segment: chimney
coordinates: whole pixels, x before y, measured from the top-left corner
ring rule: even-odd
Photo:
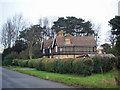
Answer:
[[[65,37],[65,44],[71,44],[70,39],[70,34],[68,32]]]
[[[64,34],[63,30],[61,30],[58,32],[58,36],[63,36]]]

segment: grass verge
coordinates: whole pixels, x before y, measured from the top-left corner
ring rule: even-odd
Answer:
[[[3,68],[12,69],[16,70],[15,69],[17,70],[22,69],[29,69],[31,68],[25,67],[13,66],[3,66]]]
[[[103,75],[104,81],[102,79],[102,75],[100,74],[96,74],[89,76],[85,77],[72,75],[64,74],[53,73],[49,72],[34,70],[16,70],[19,72],[27,74],[41,78],[48,80],[59,82],[61,82],[68,85],[77,87],[82,88],[82,87],[91,88],[120,88],[119,86],[115,85],[114,77],[117,75],[118,71],[113,71],[106,73]],[[16,68],[12,67],[6,67],[4,68],[13,69],[18,68],[20,69],[24,67],[14,67]]]

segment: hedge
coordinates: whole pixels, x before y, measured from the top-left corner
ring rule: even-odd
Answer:
[[[34,66],[36,59],[31,59],[33,60],[29,60],[28,63],[28,67],[30,68],[34,68]]]
[[[102,57],[96,56],[92,58],[73,58],[59,59],[51,58],[53,59],[47,58],[43,58],[28,60],[19,60],[15,59],[14,61],[16,66],[18,65],[22,67],[26,67],[35,68],[38,70],[51,72],[58,73],[69,73],[69,74],[71,73],[78,74],[86,76],[87,75],[91,75],[93,73],[101,73],[101,66],[104,73],[109,71],[113,69],[113,67],[115,67],[117,62],[117,58],[113,57],[112,58],[106,57]]]
[[[117,59],[116,57],[111,57],[113,58],[108,57],[104,57],[96,56],[92,58],[93,60],[93,65],[94,63],[93,68],[93,72],[96,73],[101,73],[101,67],[103,71],[103,72],[107,72],[113,69],[113,67],[116,67]]]
[[[24,67],[28,67],[28,60],[19,60],[18,63],[19,66]]]
[[[93,70],[93,62],[91,58],[78,58],[74,60],[73,63],[73,72],[79,74],[87,76],[85,75],[91,75]]]
[[[6,56],[5,57],[3,63],[4,66],[7,66],[12,65],[13,59],[15,59],[15,57],[13,55],[9,54]]]

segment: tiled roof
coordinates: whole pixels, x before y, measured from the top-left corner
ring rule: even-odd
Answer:
[[[70,38],[70,43],[72,44],[65,44],[65,38],[67,37],[63,36],[57,36],[56,38],[56,42],[58,47],[69,46],[96,46],[97,45],[95,40],[94,37],[90,36],[72,36],[68,37]],[[51,47],[52,45],[53,40],[51,39],[47,39],[49,40],[44,40],[43,44],[43,48],[46,48],[44,49]]]
[[[93,36],[71,36],[69,37],[70,39],[71,44],[67,45],[65,43],[65,37],[63,37],[57,36],[56,39],[58,47],[67,46],[96,46],[97,45],[95,40]]]
[[[51,39],[47,39],[49,40],[44,40],[43,43],[43,48],[46,48],[44,49],[51,47],[53,40]]]

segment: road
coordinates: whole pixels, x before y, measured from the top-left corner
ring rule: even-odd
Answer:
[[[71,87],[64,85],[63,84],[50,81],[41,79],[36,77],[24,74],[17,72],[7,69],[3,68],[2,71],[2,88],[71,88]]]

